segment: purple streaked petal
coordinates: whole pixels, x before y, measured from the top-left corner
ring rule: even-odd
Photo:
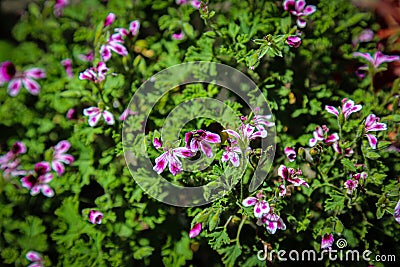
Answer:
[[[11,150],[12,152],[13,153],[17,155],[19,154],[23,154],[26,153],[27,149],[24,143],[19,141],[18,141],[14,143]]]
[[[101,224],[103,216],[105,215],[99,211],[91,210],[89,213],[89,219],[92,224]]]
[[[105,61],[108,61],[111,57],[111,53],[110,48],[106,45],[102,45],[100,49],[101,58]]]
[[[33,251],[29,251],[26,255],[26,258],[30,261],[35,262],[42,261],[42,259],[41,255],[37,252]]]
[[[377,120],[377,116],[374,114],[369,114],[366,119],[365,124],[365,128],[367,129],[373,125]]]
[[[245,207],[253,206],[257,203],[258,199],[255,197],[248,197],[242,201],[242,205]]]
[[[219,135],[214,133],[208,132],[206,132],[204,139],[206,141],[210,143],[220,143],[221,141],[221,139]]]
[[[104,22],[103,27],[106,27],[110,25],[115,21],[116,17],[117,16],[113,13],[109,13],[106,17]]]
[[[289,11],[295,9],[295,5],[296,1],[294,0],[285,0],[283,4],[284,10]]]
[[[306,6],[302,12],[303,12],[303,15],[307,16],[313,14],[316,10],[316,6],[312,5],[307,5],[309,6]]]
[[[8,61],[4,62],[0,65],[0,82],[8,82],[14,77],[16,73],[16,69],[12,62]]]
[[[153,170],[157,172],[159,174],[163,172],[166,167],[168,163],[167,156],[167,152],[163,153],[163,154],[156,158],[155,162],[156,164],[153,168]]]
[[[221,131],[224,132],[228,133],[228,134],[233,136],[238,139],[240,139],[240,136],[236,131],[229,129]]]
[[[237,153],[233,153],[232,151],[230,158],[230,162],[231,161],[234,167],[239,167],[240,163],[239,155]]]
[[[282,219],[283,218],[279,218],[277,222],[277,225],[278,229],[282,230],[286,230],[286,226]]]
[[[9,84],[8,85],[8,91],[9,95],[13,97],[17,95],[19,92],[21,88],[22,84],[22,79],[18,79],[20,78],[11,80]]]
[[[39,68],[32,68],[25,71],[24,72],[25,75],[30,78],[37,79],[45,78],[46,77],[46,73],[43,69]]]
[[[333,134],[329,136],[325,139],[325,143],[333,143],[339,140],[339,135],[336,133]]]
[[[213,156],[212,149],[209,143],[202,141],[204,142],[200,142],[200,146],[202,151],[203,151],[206,156],[206,157],[211,158]]]
[[[190,142],[189,146],[191,151],[193,152],[197,152],[199,148],[199,143],[201,142],[193,138]]]
[[[43,162],[39,162],[35,164],[34,168],[35,172],[39,174],[39,175],[42,174],[49,172],[50,172],[51,168],[49,163],[45,161],[41,161]]]
[[[367,132],[374,131],[380,131],[387,130],[387,124],[383,123],[377,122],[375,123],[367,129],[366,128]]]
[[[42,185],[40,187],[42,194],[46,196],[47,197],[52,197],[54,196],[54,192],[52,188],[46,184]]]
[[[365,59],[372,64],[374,64],[374,60],[370,54],[368,53],[355,52],[351,55],[353,55],[353,57],[361,57]]]
[[[64,173],[65,169],[63,164],[59,161],[55,161],[57,160],[53,161],[52,162],[52,169],[57,172],[58,176],[60,176]]]
[[[129,26],[129,30],[132,36],[136,36],[138,34],[140,27],[140,22],[137,20],[135,20],[131,22]]]
[[[39,193],[41,189],[40,185],[35,185],[31,188],[30,193],[33,197],[34,196],[38,194],[39,194]]]
[[[198,9],[199,9],[201,5],[201,1],[199,0],[191,0],[190,3],[193,8]]]
[[[302,12],[306,4],[305,0],[297,0],[295,4],[295,8],[297,12]]]
[[[162,147],[162,143],[160,139],[158,138],[154,138],[153,141],[153,146],[157,149],[163,148]]]
[[[294,149],[290,147],[286,147],[284,150],[284,152],[286,156],[289,160],[291,162],[293,162],[295,159],[297,155],[295,150]]]
[[[309,146],[312,147],[316,145],[318,141],[316,138],[311,138],[309,141]]]
[[[269,203],[263,200],[255,204],[254,210],[254,214],[256,218],[261,218],[263,214],[267,214],[270,210]]]
[[[228,161],[230,158],[229,154],[233,152],[224,151],[222,156],[221,161],[224,162]]]
[[[23,78],[22,81],[25,88],[33,95],[38,95],[40,91],[40,85],[35,81],[29,78]]]
[[[339,116],[339,112],[335,107],[331,106],[327,106],[329,105],[325,106],[325,110],[330,113],[338,117]]]
[[[49,183],[53,178],[53,174],[51,173],[47,173],[45,174],[40,176],[38,179],[40,183]]]
[[[21,181],[22,186],[28,189],[30,189],[34,186],[36,182],[36,178],[31,174],[28,175],[22,178],[21,178],[20,182]]]
[[[200,223],[196,223],[198,224],[195,224],[193,228],[190,230],[189,235],[190,238],[193,238],[199,235],[202,230],[202,224]]]
[[[108,111],[103,111],[103,113],[102,114],[105,121],[108,125],[113,125],[115,122],[113,114]]]
[[[308,188],[309,186],[304,180],[298,177],[289,177],[287,180],[290,182],[295,186],[302,186],[302,185],[307,187]]]
[[[74,157],[72,155],[68,154],[61,154],[63,155],[58,155],[55,157],[57,160],[66,164],[70,164],[74,162]]]
[[[99,108],[95,107],[91,107],[87,108],[83,110],[83,114],[86,116],[93,116],[99,114],[100,112]]]
[[[26,267],[44,267],[44,265],[40,262],[35,262],[31,264]]]
[[[177,40],[181,40],[183,39],[185,35],[183,31],[182,31],[178,33],[173,33],[171,36],[172,39]]]
[[[370,145],[372,149],[376,149],[377,141],[378,143],[377,137],[371,134],[366,134],[366,136]]]
[[[70,142],[66,140],[64,140],[60,141],[54,148],[55,152],[56,153],[58,154],[67,152],[71,146]]]
[[[169,171],[175,176],[180,173],[181,173],[183,169],[182,170],[182,165],[180,161],[177,158],[173,157],[169,159]]]
[[[323,250],[329,248],[333,245],[334,239],[332,234],[326,234],[322,237],[321,244],[321,250]]]
[[[299,28],[303,28],[306,27],[306,22],[303,18],[299,17],[298,17],[296,21],[297,24]]]
[[[385,62],[391,62],[400,60],[400,57],[395,55],[394,56],[390,56],[382,54],[379,50],[378,52],[375,53],[374,57],[375,61],[374,65],[376,68],[380,65]]]
[[[185,147],[180,147],[173,149],[173,154],[180,157],[185,158],[193,157],[194,155],[194,153],[189,149]]]
[[[278,227],[278,225],[277,221],[267,221],[266,226],[267,231],[271,234],[274,234],[276,231]]]
[[[102,114],[101,113],[97,113],[97,114],[90,116],[89,115],[88,122],[89,126],[93,127],[96,126],[100,119]]]
[[[286,195],[287,192],[286,187],[284,184],[280,184],[278,188],[279,188],[279,196],[281,196],[281,197]]]
[[[110,42],[109,43],[109,48],[118,54],[122,56],[124,56],[128,55],[128,52],[125,46],[118,42],[112,41]]]
[[[284,165],[280,165],[280,167],[278,169],[278,175],[284,179],[286,180],[288,177],[288,168]]]

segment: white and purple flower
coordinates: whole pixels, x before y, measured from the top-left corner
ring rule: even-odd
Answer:
[[[74,157],[71,155],[66,153],[71,146],[71,145],[68,141],[64,140],[58,143],[54,148],[52,164],[52,169],[57,172],[58,176],[61,176],[65,171],[64,164],[71,165],[74,161]]]
[[[367,132],[371,132],[382,131],[387,130],[387,125],[384,123],[379,122],[380,120],[381,119],[374,114],[371,114],[367,116],[365,123],[365,130],[366,136],[370,145],[372,149],[376,149],[377,143],[378,141],[376,136],[372,134],[371,134]]]
[[[346,157],[350,157],[354,154],[354,150],[350,148],[346,148],[344,149],[340,147],[339,142],[335,142],[332,146],[336,153],[341,154],[342,154]]]
[[[221,141],[220,135],[203,130],[199,130],[192,131],[186,133],[185,138],[186,148],[190,149],[192,152],[196,152],[200,149],[209,159],[213,156],[212,149],[210,144],[214,144],[222,142]]]
[[[297,48],[301,45],[302,41],[302,39],[298,36],[289,36],[286,41],[287,44],[291,47]]]
[[[44,267],[43,259],[40,253],[39,253],[35,251],[28,251],[26,255],[26,257],[29,261],[33,262],[27,267]]]
[[[89,215],[88,213],[89,221],[93,224],[101,224],[102,220],[104,216],[102,212],[94,210],[90,210]]]
[[[181,40],[185,37],[185,33],[182,31],[181,31],[177,33],[174,33],[171,35],[172,39],[177,40]]]
[[[369,70],[372,70],[374,75],[377,72],[380,65],[386,62],[392,62],[400,60],[400,56],[396,55],[384,55],[382,52],[378,51],[373,56],[369,53],[354,52],[353,55],[355,57],[360,57],[367,61],[367,65],[364,65],[358,68],[357,72],[356,72],[358,76],[363,77],[365,72]]]
[[[63,15],[63,11],[65,7],[69,4],[70,0],[56,0],[56,2],[53,8],[54,15],[57,17],[59,17]]]
[[[23,142],[17,141],[12,146],[11,150],[4,155],[0,156],[0,169],[3,170],[3,176],[6,177],[12,176],[13,177],[21,175],[26,175],[27,172],[23,170],[20,170],[20,161],[17,157],[21,154],[25,154],[27,150],[25,145]]]
[[[103,24],[103,28],[104,28],[110,25],[115,21],[116,17],[116,15],[115,14],[110,12],[106,17]]]
[[[321,243],[321,249],[323,250],[328,249],[326,250],[330,250],[333,244],[334,240],[333,235],[331,234],[326,234],[322,236]]]
[[[196,223],[198,224],[195,224],[191,230],[190,229],[189,236],[191,238],[193,238],[197,236],[201,233],[202,229],[202,224],[200,223]]]
[[[290,182],[295,186],[306,186],[308,189],[309,185],[303,180],[297,176],[302,175],[302,171],[300,169],[296,170],[292,168],[288,167],[287,167],[284,165],[280,165],[280,166],[278,169],[278,175],[284,179],[286,181]]]
[[[318,142],[319,141],[321,141],[327,145],[330,145],[338,141],[339,139],[339,137],[337,133],[334,133],[330,135],[327,135],[328,131],[329,133],[329,128],[326,127],[326,125],[322,125],[322,127],[317,126],[316,129],[313,133],[313,135],[314,137],[309,140],[309,146],[311,147],[315,146]]]
[[[306,5],[306,1],[304,0],[285,0],[283,4],[284,9],[292,14],[292,15],[297,16],[297,20],[296,22],[299,28],[303,28],[306,26],[306,22],[304,19],[304,17],[312,14],[316,11],[316,7],[313,5]]]
[[[92,67],[79,74],[79,79],[84,80],[88,80],[93,82],[98,83],[104,80],[109,69],[108,68],[105,62],[99,62],[96,67]]]
[[[346,119],[353,113],[356,112],[360,111],[362,109],[362,105],[355,105],[353,100],[345,98],[341,100],[342,104],[342,108],[340,109],[339,110],[336,108],[332,106],[327,105],[326,107],[325,105],[325,110],[330,113],[336,116],[337,117],[339,117],[340,112],[338,111],[340,110]]]
[[[256,197],[247,197],[247,198],[243,200],[242,204],[245,208],[246,207],[254,206],[254,215],[256,218],[260,218],[265,214],[266,214],[270,211],[270,207],[267,201],[263,200],[265,199],[265,195],[264,195],[261,190],[259,193],[257,193]]]
[[[129,27],[128,29],[122,28],[116,28],[115,31],[119,33],[122,36],[126,36],[131,38],[138,35],[140,27],[140,22],[139,20],[135,20],[130,22]]]
[[[296,159],[297,155],[295,150],[294,149],[290,147],[286,147],[284,150],[284,152],[289,161],[292,162]]]
[[[344,187],[347,189],[347,193],[351,195],[356,189],[358,185],[358,180],[349,179],[344,183]]]
[[[84,115],[89,117],[88,120],[89,125],[92,127],[96,126],[99,121],[101,117],[103,117],[105,122],[109,125],[113,125],[115,122],[114,117],[112,113],[106,110],[98,108],[99,107],[90,107],[85,109],[84,108],[83,113]]]
[[[400,198],[399,200],[396,206],[395,206],[393,215],[395,220],[396,220],[396,222],[400,224]]]
[[[262,215],[262,217],[258,219],[257,224],[258,225],[265,225],[267,230],[270,234],[275,234],[276,230],[278,229],[282,230],[286,230],[286,226],[281,217],[273,212],[273,211],[272,207],[269,212]]]
[[[110,60],[111,56],[112,56],[111,51],[113,51],[118,54],[122,56],[124,56],[128,55],[128,52],[125,46],[123,45],[124,41],[121,34],[119,33],[115,33],[110,36],[106,43],[101,46],[100,48],[100,52],[102,60],[106,61]]]
[[[8,82],[8,92],[10,96],[16,96],[19,92],[22,86],[26,88],[32,95],[38,95],[40,91],[40,85],[34,79],[40,79],[46,77],[45,71],[40,68],[32,68],[25,71],[21,71],[17,70],[13,63],[9,61],[7,61],[0,64],[0,85],[4,84],[4,83]]]
[[[163,149],[165,152],[155,159],[155,164],[156,164],[153,168],[153,170],[160,174],[163,172],[167,165],[169,166],[169,170],[174,176],[182,172],[183,169],[182,164],[178,157],[185,158],[193,157],[195,154],[189,149],[185,147],[172,148],[168,148],[162,147],[162,141],[155,137],[153,141],[154,146],[158,149]]]
[[[53,179],[53,175],[54,174],[50,173],[51,169],[49,162],[40,162],[35,164],[34,171],[21,179],[22,186],[30,190],[30,194],[33,196],[37,195],[40,192],[47,197],[51,197],[54,196],[54,192],[52,188],[47,184]]]
[[[228,138],[227,141],[229,145],[230,146],[226,146],[222,156],[221,161],[224,162],[230,161],[233,165],[234,167],[238,167],[240,164],[240,159],[239,154],[243,153],[242,152],[240,148],[237,144],[237,141],[230,138]]]

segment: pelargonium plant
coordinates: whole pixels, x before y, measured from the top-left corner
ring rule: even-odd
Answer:
[[[152,0],[133,1],[117,0],[37,0],[24,3],[16,9],[17,3],[2,1],[2,35],[0,43],[0,255],[3,266],[285,266],[300,261],[311,264],[314,260],[302,259],[305,251],[315,253],[320,266],[343,266],[343,261],[331,257],[335,251],[359,253],[359,259],[346,261],[349,266],[391,266],[400,256],[400,165],[399,161],[400,141],[400,77],[397,15],[400,11],[395,1],[378,0],[372,5],[368,1],[326,0],[230,1]],[[254,86],[243,86],[234,75],[222,83],[190,83],[194,79],[204,79],[206,74],[219,71],[206,62],[220,63],[235,69],[254,82]],[[190,194],[174,194],[177,205],[162,203],[167,182],[172,188],[199,189],[207,203],[187,205]],[[169,68],[188,61],[203,66],[189,77],[190,68],[165,78],[157,74]],[[204,104],[202,99],[212,100],[225,108]],[[227,85],[237,86],[242,94],[231,92]],[[143,87],[145,92],[140,98],[133,98]],[[141,129],[140,135],[124,129]],[[149,164],[131,168],[144,160]],[[362,259],[363,251],[372,252]],[[171,84],[171,80],[179,80],[179,85]],[[155,103],[148,110],[147,102]],[[262,107],[261,98],[269,108]],[[141,157],[132,158],[130,152]]]

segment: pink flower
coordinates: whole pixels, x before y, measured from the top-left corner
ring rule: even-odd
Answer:
[[[54,15],[57,17],[59,17],[63,15],[63,9],[69,4],[69,0],[56,0],[56,2],[53,9]]]
[[[95,107],[90,107],[85,109],[84,108],[83,113],[84,115],[89,117],[88,120],[89,125],[92,127],[96,126],[102,116],[108,125],[112,125],[115,123],[113,114],[108,111]]]
[[[210,143],[220,143],[221,139],[219,135],[208,131],[202,130],[194,130],[196,131],[188,132],[186,133],[185,138],[186,148],[190,149],[192,152],[196,152],[200,149],[202,150],[205,155],[209,158],[213,157],[212,149],[210,145]]]
[[[79,53],[78,58],[83,61],[92,62],[94,58],[94,54],[91,50],[91,52],[89,52],[86,54],[80,54]]]
[[[352,113],[360,111],[362,109],[362,105],[355,105],[353,100],[345,98],[341,100],[342,104],[342,108],[340,109],[346,120]],[[326,107],[325,105],[325,110],[330,113],[338,117],[340,113],[338,109],[332,106],[327,105]]]
[[[27,150],[25,144],[22,142],[17,141],[13,145],[10,151],[8,152],[4,155],[0,156],[0,169],[3,170],[3,176],[6,177],[12,176],[13,177],[21,175],[26,175],[26,171],[22,170],[20,170],[20,160],[18,159],[18,155],[26,153]]]
[[[116,17],[116,15],[115,14],[110,12],[107,16],[104,21],[103,28],[104,28],[110,25],[115,21]]]
[[[72,108],[68,110],[66,116],[66,117],[68,120],[72,120],[72,119],[76,118],[76,110],[73,108]]]
[[[9,82],[8,87],[8,92],[10,96],[16,96],[19,92],[23,85],[32,95],[38,95],[40,90],[40,85],[33,79],[40,79],[46,77],[45,70],[38,68],[32,68],[25,71],[17,71],[16,67],[9,61],[5,61],[0,66],[0,84],[7,82]]]
[[[257,193],[256,197],[247,197],[247,198],[243,200],[242,204],[245,208],[246,207],[254,206],[254,216],[257,218],[261,218],[262,216],[270,211],[270,208],[268,202],[264,200],[265,196],[262,192],[261,190],[259,193]]]
[[[33,196],[39,194],[37,193],[42,192],[46,197],[50,197],[54,196],[54,192],[52,188],[48,184],[53,178],[53,174],[49,171],[51,170],[49,162],[40,162],[35,164],[34,171],[33,173],[29,174],[21,179],[22,186],[30,190],[30,194]]]
[[[399,200],[395,208],[394,207],[394,211],[393,215],[396,221],[396,222],[400,224],[400,198]]]
[[[182,164],[178,157],[184,158],[188,158],[194,156],[194,153],[189,149],[184,147],[172,148],[163,148],[161,140],[155,138],[153,141],[154,146],[158,149],[162,148],[165,152],[155,159],[156,164],[153,168],[153,170],[160,174],[163,172],[167,165],[169,166],[169,170],[174,176],[182,172],[183,169]]]
[[[357,173],[353,175],[351,175],[352,178],[358,181],[358,180],[362,179],[365,180],[368,176],[368,174],[364,172],[360,172],[362,173]]]
[[[122,36],[127,36],[132,38],[133,37],[139,34],[140,24],[139,20],[133,20],[135,21],[131,21],[129,25],[129,29],[121,28],[116,28],[115,31],[116,31]]]
[[[378,117],[374,114],[371,114],[367,116],[365,123],[365,131],[366,133],[374,131],[382,131],[387,130],[387,125],[384,123],[380,123],[380,118]],[[366,134],[366,136],[370,145],[372,149],[376,149],[376,146],[378,141],[376,136],[372,134]]]
[[[272,207],[269,212],[262,215],[262,217],[258,219],[257,224],[258,225],[265,225],[267,230],[270,234],[275,234],[276,230],[278,229],[282,230],[286,230],[286,226],[282,219],[280,216],[274,213]]]
[[[61,61],[61,63],[65,69],[66,72],[68,77],[72,78],[74,76],[72,68],[72,60],[68,58],[69,59],[65,59]]]
[[[355,189],[357,188],[358,184],[358,180],[355,180],[349,179],[344,183],[344,187],[348,190],[347,191],[348,194],[352,194]]]
[[[29,261],[34,262],[27,267],[44,267],[42,256],[37,252],[35,251],[29,251],[28,253],[27,251],[26,257]]]
[[[71,154],[66,154],[71,145],[68,141],[64,140],[58,143],[54,148],[52,165],[52,169],[57,172],[58,176],[60,176],[64,173],[65,169],[63,163],[69,165],[73,163],[74,162],[74,158]]]
[[[357,37],[353,39],[353,42],[352,42],[354,46],[358,43],[361,42],[368,42],[372,40],[374,36],[374,32],[370,29],[366,29],[362,31]]]
[[[134,112],[127,108],[127,110],[126,108],[120,116],[119,119],[120,121],[124,121],[128,118],[126,117],[137,114],[137,112]]]
[[[281,184],[281,186],[280,184],[278,188],[279,190],[279,196],[283,197],[284,196],[285,196],[287,192],[286,187],[285,185]]]
[[[89,215],[89,221],[93,224],[101,224],[103,217],[104,216],[102,212],[93,210],[90,210],[88,217]]]
[[[321,249],[323,250],[327,249],[330,250],[333,244],[334,240],[334,239],[332,234],[326,234],[322,236],[321,245]]]
[[[118,54],[122,56],[124,56],[128,55],[128,52],[125,46],[123,45],[124,41],[121,34],[117,33],[112,35],[111,35],[106,43],[100,47],[100,52],[101,56],[104,61],[108,61],[111,57],[111,51],[113,51]]]
[[[239,154],[243,153],[242,152],[240,148],[237,144],[237,141],[230,138],[227,139],[229,146],[226,146],[221,159],[222,162],[226,162],[229,160],[233,165],[233,166],[237,167],[240,165],[240,161]]]
[[[367,61],[367,62],[372,68],[374,72],[376,72],[381,64],[387,62],[391,62],[400,60],[400,56],[394,55],[391,56],[382,54],[382,52],[378,51],[374,54],[373,58],[370,53],[353,52],[353,56],[356,57],[360,57]],[[369,70],[368,65],[364,65],[360,67],[359,66],[358,72],[363,71],[367,71]]]
[[[287,44],[291,47],[297,48],[301,45],[302,39],[298,36],[289,36],[286,41]]]
[[[104,62],[99,62],[96,67],[92,67],[79,74],[79,79],[83,80],[87,80],[92,81],[96,83],[98,83],[102,81],[106,78],[106,74],[108,71],[109,70]]]
[[[183,39],[185,35],[183,31],[178,32],[180,33],[175,33],[171,35],[172,39],[177,40],[181,40]]]
[[[299,28],[304,28],[306,25],[306,21],[302,18],[304,17],[312,14],[316,11],[316,7],[313,5],[307,5],[306,7],[306,2],[303,0],[285,0],[283,4],[285,10],[289,12],[293,15],[297,16],[297,24]]]
[[[190,3],[195,9],[199,9],[201,5],[201,1],[197,0],[191,0]],[[188,0],[176,0],[176,3],[179,5],[183,5],[188,3],[190,1]]]
[[[200,223],[196,223],[198,224],[195,224],[193,228],[190,230],[189,235],[190,238],[193,238],[199,235],[202,230],[202,224]]]
[[[315,146],[318,142],[319,141],[321,141],[328,145],[334,143],[339,140],[339,137],[337,133],[332,134],[328,136],[327,135],[328,131],[329,133],[329,128],[326,127],[326,125],[322,125],[322,127],[317,126],[315,132],[314,130],[313,135],[314,137],[309,140],[309,146],[311,147]]]
[[[287,147],[284,150],[284,152],[286,156],[289,160],[291,162],[293,162],[296,158],[297,155],[295,150],[293,148]]]
[[[303,180],[297,176],[302,175],[302,171],[300,169],[296,170],[292,168],[288,167],[287,167],[284,165],[280,165],[280,166],[278,169],[278,175],[284,179],[286,181],[290,182],[295,186],[300,186],[302,185],[307,187],[308,189],[309,185]]]
[[[238,132],[233,130],[229,129],[223,131],[234,137],[235,139],[244,141],[246,143],[251,140],[253,140],[257,138],[265,138],[267,135],[267,131],[261,125],[256,131],[256,127],[253,126],[249,124],[243,124],[239,127]]]

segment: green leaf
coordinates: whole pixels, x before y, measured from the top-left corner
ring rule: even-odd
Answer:
[[[237,266],[235,264],[237,258],[241,255],[242,251],[240,246],[236,245],[231,245],[233,246],[230,246],[217,250],[219,254],[223,255],[222,260],[225,265],[229,267],[233,266]]]
[[[356,172],[356,169],[353,162],[352,163],[349,159],[343,158],[341,161],[341,162],[345,169],[350,170],[348,171]]]
[[[381,156],[377,153],[370,151],[371,152],[367,152],[366,155],[367,158],[374,160],[380,157]]]
[[[141,247],[135,251],[133,255],[134,259],[139,260],[140,260],[147,257],[151,256],[153,254],[154,248],[149,246],[145,246],[147,247]]]
[[[345,197],[341,195],[339,195],[340,193],[335,191],[336,194],[332,195],[330,199],[325,200],[325,210],[328,211],[330,210],[335,211],[336,209],[341,210],[343,210],[345,205]]]

